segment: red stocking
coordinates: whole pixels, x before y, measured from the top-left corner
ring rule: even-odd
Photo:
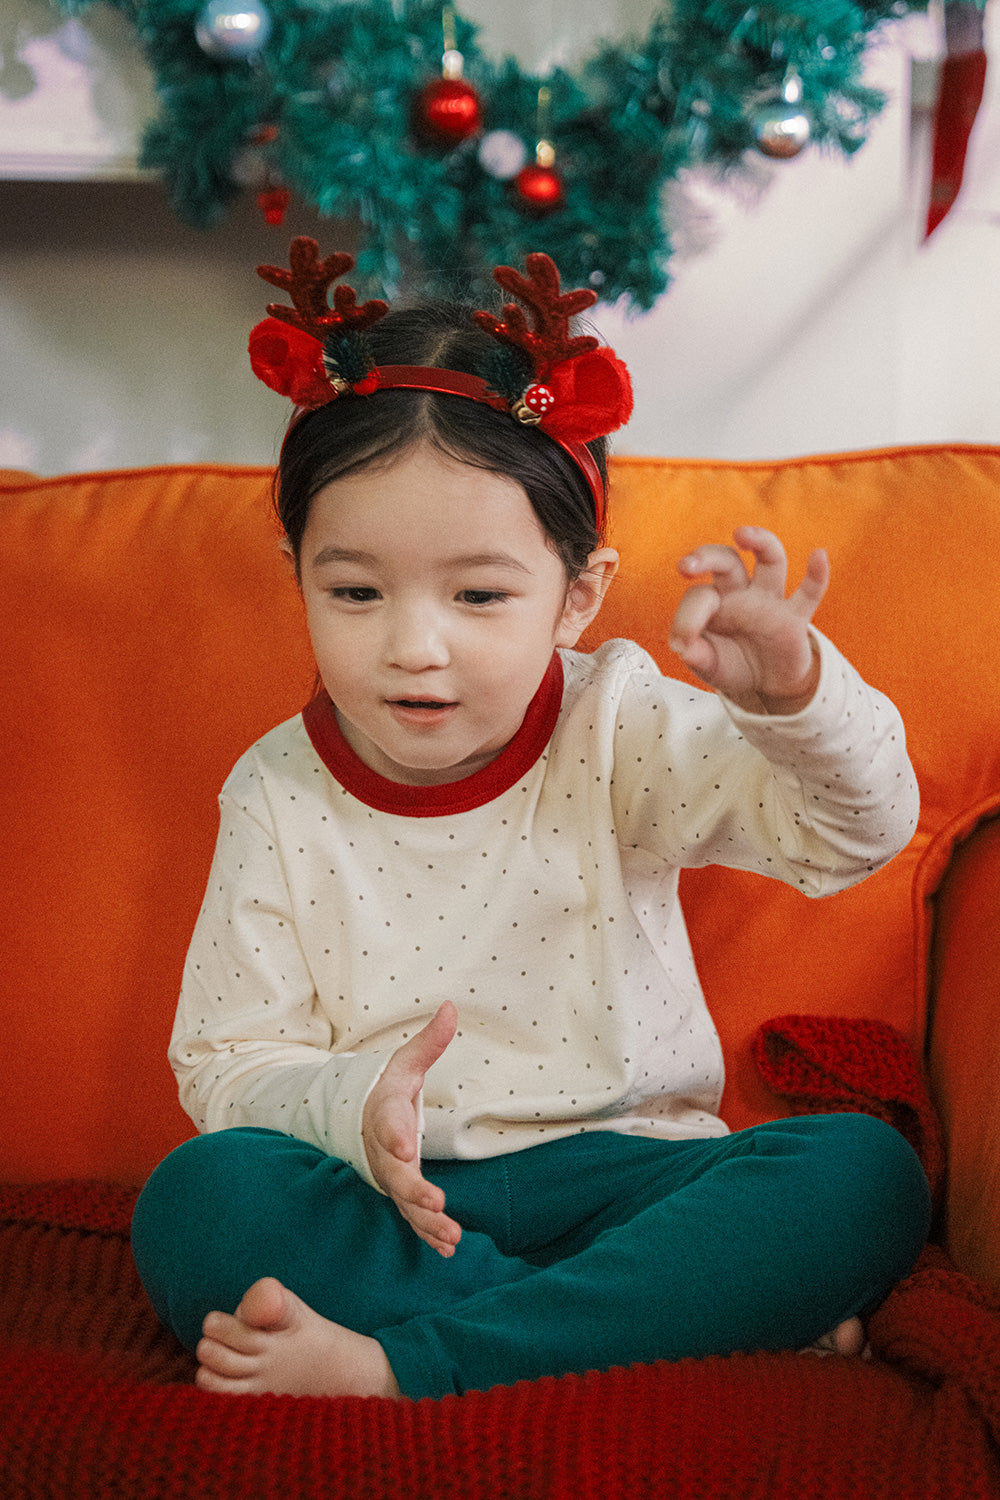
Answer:
[[[962,180],[969,137],[983,96],[987,62],[983,41],[983,11],[967,0],[951,0],[944,10],[948,54],[943,64],[935,123],[932,175],[926,231],[928,237],[949,211],[958,195]]]

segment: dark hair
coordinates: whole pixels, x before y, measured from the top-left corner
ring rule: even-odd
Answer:
[[[561,447],[544,434],[484,404],[458,396],[391,388],[371,397],[345,397],[293,419],[283,446],[274,483],[275,508],[298,565],[303,535],[314,496],[330,482],[374,465],[389,465],[424,440],[458,461],[513,479],[523,487],[543,529],[572,581],[583,571],[588,555],[604,540],[596,526],[593,497],[581,470]],[[477,373],[493,341],[472,322],[468,307],[441,302],[430,302],[388,314],[368,332],[369,346],[376,364],[417,364]],[[607,486],[606,440],[600,437],[588,445]]]

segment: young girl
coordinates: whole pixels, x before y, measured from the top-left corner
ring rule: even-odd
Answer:
[[[848,887],[904,847],[916,824],[917,794],[898,715],[808,623],[828,584],[826,555],[814,552],[801,585],[786,599],[786,556],[774,535],[749,526],[679,562],[692,581],[673,622],[673,647],[714,692],[668,680],[636,644],[614,640],[589,656],[572,649],[598,611],[619,559],[604,543],[604,436],[628,414],[628,377],[612,353],[569,333],[569,314],[592,299],[560,292],[552,263],[532,256],[530,278],[496,274],[532,311],[533,329],[515,303],[498,319],[435,305],[391,314],[329,284],[353,263],[295,241],[291,272],[261,271],[294,297],[253,334],[254,368],[300,404],[281,455],[275,493],[323,685],[301,715],[271,731],[240,760],[223,790],[218,848],[188,959],[171,1052],[183,1102],[200,1131],[156,1169],[135,1210],[135,1258],[158,1313],[199,1356],[198,1384],[211,1391],[426,1396],[633,1362],[816,1344],[855,1353],[864,1341],[860,1320],[912,1266],[928,1231],[929,1191],[914,1153],[895,1130],[865,1115],[798,1117],[729,1135],[720,1118],[722,1053],[700,990],[677,898],[678,868],[715,862],[779,877],[813,897]]]

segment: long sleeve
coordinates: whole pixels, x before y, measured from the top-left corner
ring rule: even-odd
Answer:
[[[537,757],[498,792],[492,780],[456,782],[444,805],[416,814],[394,783],[371,784],[321,757],[301,716],[270,732],[242,758],[223,789],[219,838],[205,900],[192,940],[171,1050],[183,1105],[202,1131],[257,1125],[297,1136],[348,1162],[371,1184],[360,1128],[365,1101],[390,1058],[447,998],[459,1009],[457,1035],[424,1080],[421,1133],[430,1158],[490,1156],[587,1130],[613,1129],[677,1139],[725,1133],[718,1111],[723,1081],[721,1049],[701,990],[678,896],[678,869],[713,862],[774,876],[813,896],[842,889],[893,856],[913,832],[918,800],[899,715],[820,637],[821,678],[815,699],[801,713],[780,718],[742,713],[716,695],[664,677],[635,643],[614,641],[591,656],[565,652],[558,724],[537,743]]]
[[[368,1182],[372,1180],[360,1132],[364,1102],[394,1050],[342,1051],[331,1020],[317,1001],[315,984],[299,940],[296,915],[282,866],[277,840],[260,821],[225,792],[220,799],[220,832],[204,902],[190,946],[169,1055],[178,1080],[181,1103],[202,1133],[236,1125],[270,1128],[309,1141],[350,1163]]]
[[[615,739],[613,802],[621,844],[647,849],[678,866],[725,865],[780,878],[810,896],[828,895],[857,882],[900,852],[915,831],[919,802],[916,780],[906,752],[904,728],[894,704],[868,685],[827,639],[815,632],[821,663],[820,683],[812,703],[796,715],[772,716],[747,713],[715,694],[694,689],[639,671],[622,697]]]

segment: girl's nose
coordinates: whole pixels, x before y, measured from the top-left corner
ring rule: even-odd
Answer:
[[[391,665],[411,673],[442,667],[448,664],[450,657],[445,628],[438,611],[429,607],[416,606],[394,611],[387,643],[387,655]]]

